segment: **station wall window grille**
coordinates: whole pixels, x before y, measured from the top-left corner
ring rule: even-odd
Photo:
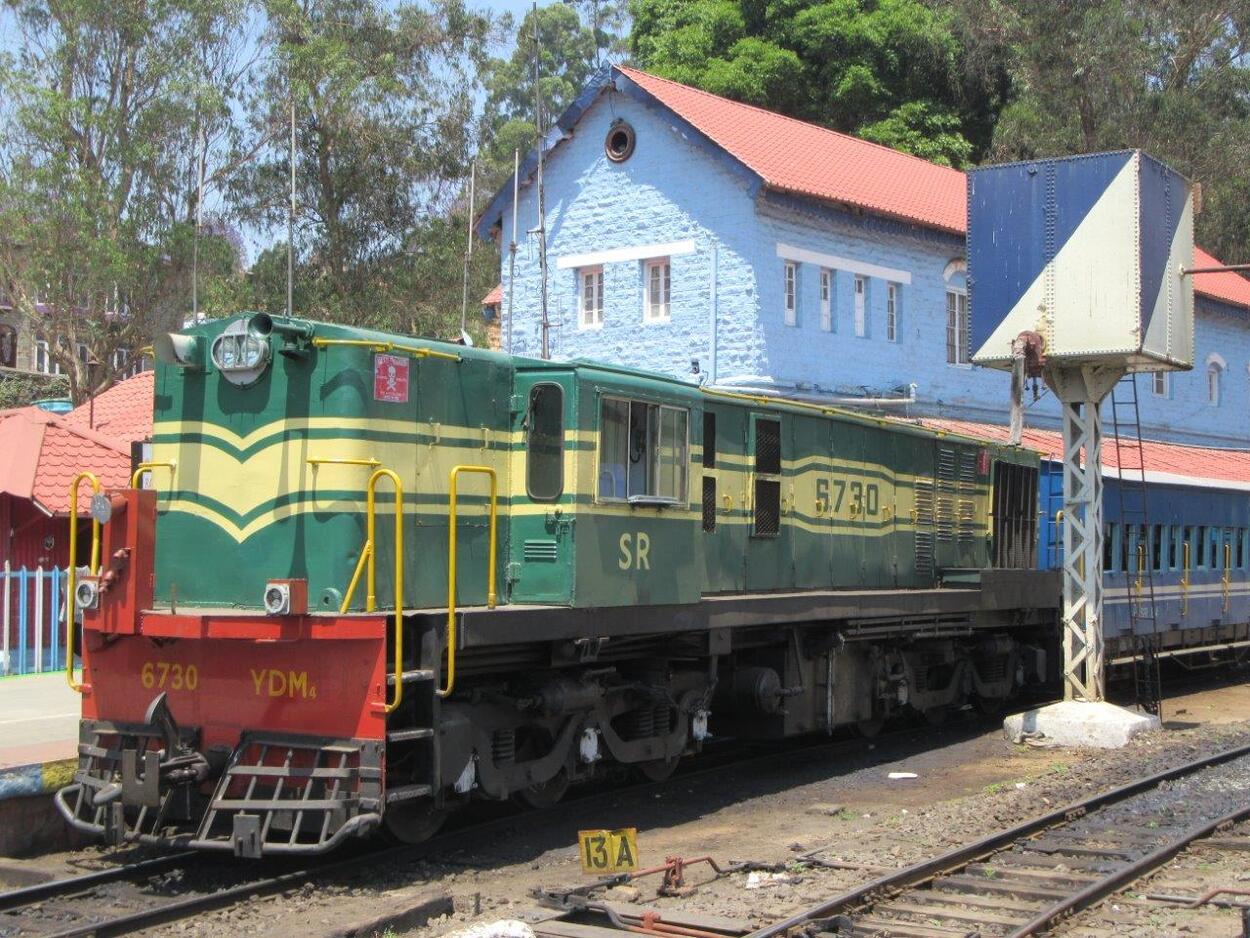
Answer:
[[[780,420],[757,418],[754,422],[754,514],[753,535],[759,537],[772,537],[780,534],[781,512],[781,476],[782,461]]]

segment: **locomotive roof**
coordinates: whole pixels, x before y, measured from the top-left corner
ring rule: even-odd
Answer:
[[[475,347],[431,337],[364,329],[359,327],[297,318],[296,321],[313,326],[322,336],[419,347],[458,355],[464,361],[480,361],[528,371],[573,371],[590,380],[597,375],[626,389],[675,398],[692,405],[705,398],[740,402],[775,411],[800,415],[816,414],[865,426],[871,426],[926,439],[943,439],[993,450],[999,458],[1028,462],[1039,458],[1031,448],[1009,445],[963,433],[931,428],[887,417],[873,416],[834,406],[699,385],[667,375],[584,358],[559,361],[511,355],[502,351]],[[197,325],[186,332],[216,333],[238,319],[250,317],[253,313],[243,312],[237,315]]]

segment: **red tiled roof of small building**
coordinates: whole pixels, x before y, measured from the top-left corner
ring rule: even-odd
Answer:
[[[80,405],[63,417],[67,425],[93,430],[128,446],[132,441],[148,439],[152,434],[153,416],[154,372],[146,371],[117,383],[95,397],[94,406],[90,402]]]
[[[19,408],[0,417],[0,491],[18,498],[28,499],[49,514],[63,514],[69,511],[69,486],[75,474],[85,470],[95,473],[103,487],[123,487],[129,482],[130,458],[128,446],[92,430],[68,424],[64,418],[33,408]],[[86,514],[90,506],[85,486],[78,513]]]
[[[1119,455],[1113,440],[1105,438],[1102,450],[1103,473],[1119,468],[1122,454],[1126,478],[1137,480],[1143,451],[1148,479],[1154,474],[1177,476],[1176,482],[1205,480],[1212,483],[1229,482],[1250,487],[1250,451],[1221,449],[1143,440],[1140,453],[1136,443],[1123,442]],[[965,421],[921,417],[918,422],[929,429],[999,443],[1007,442],[1009,435],[1008,427]],[[1061,461],[1063,457],[1062,435],[1058,431],[1025,429],[1022,435],[1022,446],[1040,453],[1049,460]],[[1155,477],[1155,481],[1166,481]]]
[[[768,188],[831,202],[854,206],[877,214],[961,235],[967,233],[966,174],[862,139],[719,96],[632,68],[617,66],[618,71],[758,175]],[[1234,272],[1194,275],[1194,290],[1214,299],[1250,309],[1250,281]],[[1221,266],[1221,262],[1199,248],[1195,248],[1195,267]]]
[[[503,296],[502,291],[502,284],[500,283],[493,288],[482,298],[480,306],[501,305]]]

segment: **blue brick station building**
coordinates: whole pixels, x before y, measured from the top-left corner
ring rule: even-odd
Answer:
[[[1007,413],[1008,381],[1004,374],[970,366],[965,246],[966,182],[963,172],[621,66],[600,71],[549,134],[544,148],[549,350],[553,359],[588,358],[643,368],[707,384],[861,406],[892,415],[1003,423]],[[1143,435],[1208,446],[1250,446],[1250,282],[1234,273],[1196,275],[1196,363],[1193,372],[1139,377]],[[479,219],[479,233],[502,247],[501,344],[516,354],[539,356],[542,338],[541,287],[535,152],[522,165],[517,206],[510,179]],[[1058,427],[1058,407],[1045,393],[1027,412],[1030,427]],[[508,281],[514,210],[518,213],[514,283]],[[1198,250],[1197,267],[1219,264]]]

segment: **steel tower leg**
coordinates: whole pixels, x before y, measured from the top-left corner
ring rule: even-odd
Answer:
[[[1086,367],[1048,370],[1045,378],[1062,402],[1063,422],[1063,601],[1062,617],[1065,699],[1096,702],[1105,700],[1102,615],[1103,609],[1102,561],[1103,557],[1103,484],[1101,468],[1102,433],[1100,403],[1125,370]]]
[[[1099,702],[1104,699],[1102,615],[1102,553],[1103,547],[1101,455],[1102,427],[1098,401],[1063,403],[1064,469],[1063,473],[1064,549],[1063,586],[1064,698]]]

